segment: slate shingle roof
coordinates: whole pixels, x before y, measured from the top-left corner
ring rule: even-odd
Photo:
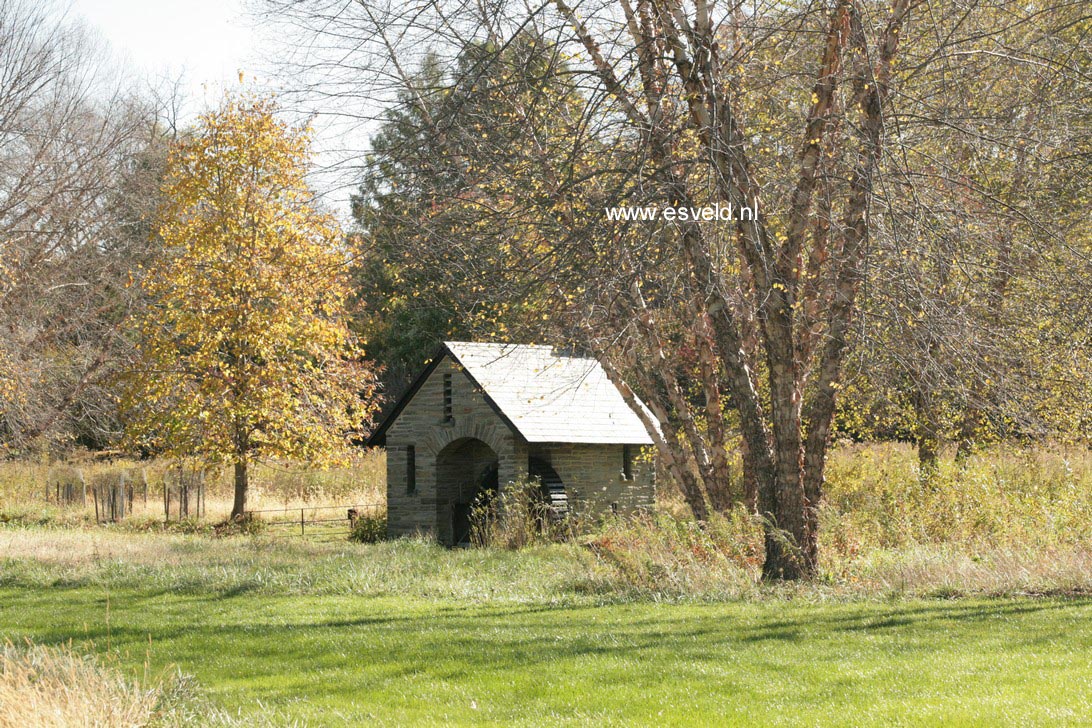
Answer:
[[[653,444],[641,421],[626,403],[596,359],[559,355],[547,346],[460,342],[445,342],[445,348],[480,386],[500,411],[528,442],[596,443],[601,444]]]
[[[528,442],[649,445],[652,441],[637,415],[630,408],[596,359],[557,354],[548,346],[463,342],[447,342],[410,389],[368,440],[368,445],[385,445],[385,432],[444,356],[451,356],[481,388],[490,404]]]

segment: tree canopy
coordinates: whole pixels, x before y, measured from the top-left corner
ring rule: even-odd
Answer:
[[[349,327],[347,253],[335,222],[315,207],[305,178],[308,149],[308,133],[278,120],[271,100],[232,96],[222,107],[201,117],[198,127],[174,147],[169,158],[157,228],[165,250],[140,279],[149,302],[139,319],[138,366],[132,373],[125,401],[133,443],[145,449],[179,455],[197,455],[235,465],[235,517],[246,510],[247,466],[254,458],[283,458],[323,465],[342,459],[374,408],[375,380]]]
[[[573,94],[541,124],[535,111],[558,97],[542,82],[532,100],[520,97],[526,86],[513,82],[503,113],[492,113],[456,152],[444,146],[446,127],[424,123],[411,136],[417,149],[436,151],[439,173],[414,176],[405,199],[444,198],[413,219],[412,258],[437,269],[419,280],[424,289],[473,256],[461,289],[483,311],[514,295],[550,321],[553,342],[572,343],[598,357],[626,395],[639,395],[654,415],[646,424],[662,463],[698,518],[744,499],[766,524],[766,576],[787,579],[814,573],[826,458],[840,398],[856,371],[883,372],[851,357],[871,335],[877,361],[901,347],[908,369],[940,371],[970,394],[956,401],[974,430],[1007,417],[988,405],[1011,396],[989,373],[994,366],[1013,372],[1041,322],[1045,293],[1023,263],[1047,260],[1055,274],[1071,265],[1087,271],[1087,249],[1059,229],[1049,240],[1025,234],[1037,226],[1021,195],[1057,197],[1050,185],[1084,170],[1064,148],[1087,142],[1079,119],[1088,84],[1081,66],[1088,52],[1082,11],[1067,2],[1040,6],[1001,1],[772,3],[746,7],[660,2],[551,2],[539,8],[439,4],[408,10],[394,3],[347,6],[325,0],[271,4],[313,33],[308,48],[331,52],[318,68],[368,68],[370,89],[355,88],[344,74],[326,91],[343,103],[390,93],[402,118],[430,119],[413,63],[430,73],[422,48],[440,49],[453,59],[472,41],[502,49],[533,31],[562,62],[552,68]],[[607,215],[610,208],[695,210],[716,204],[757,208],[759,214],[712,220],[688,215],[625,219]],[[1022,272],[1003,287],[1027,286],[1025,315],[990,312],[998,278],[987,273],[1017,262]],[[491,65],[451,63],[441,90],[467,88],[494,73]],[[1035,161],[1037,191],[1002,181],[1020,168],[1021,148]],[[923,313],[931,322],[923,342],[944,341],[959,357],[907,342]],[[1065,337],[1056,331],[1052,360],[1087,358],[1086,347]],[[480,182],[451,199],[452,169],[480,172]],[[727,452],[741,452],[743,489],[734,487]],[[495,130],[509,126],[521,133],[503,147],[492,143]],[[933,379],[910,378],[918,395],[934,393]],[[972,239],[997,230],[986,251],[971,248]],[[961,333],[940,310],[946,307],[968,325]],[[1050,117],[1057,125],[1046,135],[1032,119]],[[1010,351],[1003,365],[988,357],[1000,347]],[[1006,77],[1017,88],[994,94]],[[843,423],[855,416],[843,399]],[[1073,200],[1087,194],[1078,181]],[[910,413],[911,433],[922,419]]]

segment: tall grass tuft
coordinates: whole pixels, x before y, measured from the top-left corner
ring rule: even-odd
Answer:
[[[24,728],[68,728],[78,726],[101,728],[134,728],[142,726],[169,726],[177,728],[204,726],[234,726],[242,724],[205,699],[193,678],[176,672],[162,679],[142,681],[128,677],[120,670],[103,662],[98,656],[80,654],[65,646],[45,646],[28,643],[18,645],[8,642],[0,651],[0,725]]]
[[[105,666],[93,657],[78,655],[69,649],[29,645],[17,646],[8,643],[0,653],[0,725],[33,727],[104,726],[147,726],[155,715],[158,693],[156,688],[148,688]]]
[[[613,588],[625,592],[663,597],[691,595],[701,598],[734,598],[751,589],[760,574],[762,536],[759,521],[738,510],[725,515],[714,514],[703,524],[666,513],[646,513],[608,520],[585,545],[611,569]]]
[[[498,493],[483,491],[472,505],[470,514],[471,526],[470,541],[475,546],[508,549],[512,550],[571,539],[578,530],[578,516],[573,513],[556,513],[543,496],[540,483],[535,478],[507,484]]]

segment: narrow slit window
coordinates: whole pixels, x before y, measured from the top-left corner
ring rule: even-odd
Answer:
[[[443,422],[452,422],[453,416],[452,375],[449,373],[443,375]]]
[[[623,445],[622,452],[622,471],[624,480],[629,481],[633,479],[633,454],[632,447],[628,445]]]
[[[406,474],[407,494],[414,494],[416,491],[416,475],[415,448],[412,444],[406,447]]]

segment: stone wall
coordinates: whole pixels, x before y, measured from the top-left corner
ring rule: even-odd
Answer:
[[[551,443],[530,445],[530,456],[541,458],[551,465],[565,484],[571,510],[578,517],[590,520],[612,513],[630,514],[639,509],[653,507],[655,494],[655,467],[644,447],[631,446],[631,480],[624,477],[623,457],[625,445],[607,445]]]
[[[498,479],[501,484],[526,477],[527,447],[498,416],[472,381],[450,357],[446,356],[407,404],[387,432],[388,504],[388,533],[394,537],[419,533],[431,535],[445,542],[449,539],[453,502],[439,491],[437,480],[437,458],[445,447],[469,439],[481,440],[497,455]],[[416,488],[414,493],[407,493],[406,452],[410,444],[415,448]],[[444,374],[450,374],[452,388],[451,421],[444,421]]]
[[[528,445],[498,416],[467,374],[447,355],[403,409],[386,433],[388,532],[391,537],[426,534],[446,543],[451,543],[454,506],[466,483],[457,483],[451,467],[452,457],[471,440],[481,441],[488,449],[474,446],[465,477],[477,477],[488,460],[489,449],[497,457],[499,486],[527,477],[528,456],[536,456],[550,463],[565,483],[571,509],[580,516],[593,518],[614,511],[626,513],[654,504],[654,470],[652,463],[640,457],[641,448],[634,446],[633,478],[627,481],[623,476],[623,445],[547,444]],[[451,419],[445,422],[444,374],[451,375]],[[409,493],[407,479],[408,447],[414,449],[415,489]],[[438,459],[445,461],[444,476],[438,476]]]

